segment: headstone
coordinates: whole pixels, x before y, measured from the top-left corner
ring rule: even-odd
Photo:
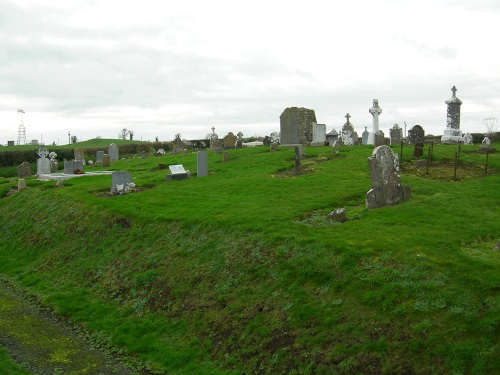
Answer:
[[[108,150],[108,154],[110,159],[110,162],[114,162],[119,160],[119,150],[117,145],[113,143],[109,146]]]
[[[27,188],[26,182],[24,178],[19,178],[18,183],[18,190],[23,190]]]
[[[206,151],[198,151],[197,154],[197,177],[203,177],[208,175],[208,155]]]
[[[83,174],[83,164],[82,160],[74,160],[70,161],[64,160],[64,168],[63,173],[66,174]]]
[[[15,141],[7,141],[7,146],[15,146]]]
[[[132,183],[131,179],[130,172],[126,171],[114,171],[113,173],[112,171],[112,176],[111,193],[115,193],[113,194],[119,193],[128,192]]]
[[[317,124],[316,122],[312,122],[312,137],[313,137],[312,141],[310,145],[313,146],[324,146],[324,142],[326,141],[326,125],[324,124]]]
[[[352,133],[353,145],[358,145],[359,143],[359,137],[357,132],[355,131]]]
[[[230,157],[228,152],[224,152],[223,155],[223,162],[228,162],[230,158]]]
[[[97,151],[96,154],[96,163],[103,164],[103,156],[105,155],[104,151]]]
[[[31,172],[30,165],[28,162],[22,162],[17,168],[17,174],[19,178],[25,178],[31,176]]]
[[[375,136],[376,134],[379,130],[379,116],[382,112],[382,110],[379,106],[378,101],[378,99],[373,99],[373,104],[371,108],[369,109],[369,113],[372,114],[373,118],[373,126],[372,131],[368,134],[367,144],[374,145],[375,145]]]
[[[312,122],[316,122],[316,116],[314,110],[301,107],[287,107],[280,116],[280,145],[292,145],[301,144],[307,146],[312,142]]]
[[[484,137],[484,139],[483,139],[481,144],[485,146],[491,146],[491,139],[490,141],[489,137]]]
[[[347,121],[343,126],[341,132],[339,140],[339,145],[350,146],[357,144],[357,133],[356,135],[356,139],[353,138],[354,129],[353,125],[350,122],[350,117],[351,117],[349,113],[347,113],[345,117],[346,117]]]
[[[338,222],[342,223],[346,221],[347,219],[347,213],[345,209],[344,208],[340,208],[334,210],[327,215],[327,220],[335,221]]]
[[[223,141],[224,149],[235,148],[237,139],[237,136],[235,135],[231,132],[229,132],[223,139]]]
[[[242,145],[243,141],[242,136],[243,138],[243,133],[241,132],[240,131],[237,135],[236,148],[240,148],[244,147]]]
[[[416,145],[415,143],[414,153],[413,155],[418,158],[422,157],[423,156],[424,144],[422,143],[417,143]]]
[[[390,147],[383,145],[375,148],[371,157],[368,158],[368,162],[370,171],[370,177],[372,189],[366,193],[366,208],[370,209],[394,205],[398,204],[411,198],[409,187],[401,187],[399,160]]]
[[[385,145],[385,136],[383,132],[384,131],[379,130],[375,135],[375,144],[376,148],[378,146]]]
[[[471,133],[467,132],[468,133],[465,133],[463,137],[465,146],[466,145],[473,145],[473,135],[472,137]]]
[[[74,151],[74,160],[84,160],[84,149],[82,148],[75,148]]]
[[[102,164],[103,168],[109,168],[111,164],[110,160],[110,156],[108,154],[104,154],[102,160]]]
[[[171,174],[166,176],[166,181],[171,181],[172,179],[177,180],[182,180],[187,178],[188,174],[186,170],[184,169],[183,165],[169,165],[169,167]]]
[[[270,136],[267,136],[267,135],[263,138],[263,142],[262,140],[264,146],[270,146],[271,142],[271,140]]]
[[[326,134],[326,140],[332,147],[336,145],[339,136],[337,131],[334,128],[332,131]]]
[[[403,139],[403,132],[401,127],[400,127],[396,122],[390,130],[390,144],[393,145],[400,145]]]
[[[37,159],[37,175],[44,174],[50,174],[50,161],[48,158],[49,153],[47,149],[43,147],[39,147],[38,153],[39,159]]]
[[[365,129],[362,134],[362,143],[363,145],[367,145],[369,133],[367,129],[367,127],[365,127]]]
[[[270,146],[270,152],[276,152],[278,147],[278,144],[276,143],[271,143]]]
[[[141,153],[141,157],[142,159],[146,159],[146,155],[145,151],[142,151]]]
[[[441,138],[441,143],[445,144],[458,143],[463,143],[463,139],[462,134],[460,130],[460,106],[462,105],[462,101],[456,97],[456,93],[457,89],[454,85],[451,90],[452,90],[452,97],[448,100],[444,102],[447,104],[447,121],[446,128],[442,137]]]
[[[175,153],[179,153],[184,151],[184,144],[180,137],[182,136],[180,134],[176,134],[174,141],[173,149],[172,152]]]
[[[220,141],[218,136],[215,132],[215,127],[212,127],[212,133],[211,133],[209,138],[210,140],[210,149],[215,152],[218,153],[223,146]]]
[[[413,127],[408,130],[408,144],[412,144],[414,145],[418,143],[424,143],[425,136],[425,132],[423,128],[419,125],[414,125]]]
[[[53,159],[50,159],[50,173],[57,173],[58,171],[58,164],[57,160]]]
[[[63,180],[57,180],[55,186],[57,188],[63,187],[64,185]]]
[[[280,134],[277,132],[272,132],[270,135],[271,140],[271,144],[274,144],[279,145],[280,143]]]

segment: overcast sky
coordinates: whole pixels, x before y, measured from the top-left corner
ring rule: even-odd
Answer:
[[[420,124],[428,134],[442,134],[446,126],[446,103],[455,84],[461,101],[461,131],[466,132],[485,132],[483,118],[500,117],[500,0],[353,0],[349,1],[303,0],[228,1],[222,0],[142,1],[112,0],[0,0],[0,145],[18,139],[19,109],[23,109],[27,142],[36,139],[47,144],[68,142],[68,132],[84,141],[94,137],[117,138],[121,129],[133,130],[135,140],[172,140],[177,132],[187,139],[204,138],[212,129],[221,137],[229,132],[263,136],[279,130],[279,116],[286,107],[305,107],[315,110],[318,123],[326,124],[327,131],[340,130],[348,112],[357,133],[372,127],[372,118],[368,110],[376,97],[383,111],[379,119],[381,129],[386,133],[396,122],[402,127]]]

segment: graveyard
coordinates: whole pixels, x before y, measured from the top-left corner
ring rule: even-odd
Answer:
[[[59,165],[59,172],[83,169],[82,174],[58,183],[53,179],[27,176],[21,189],[16,175],[8,171],[0,181],[0,280],[23,292],[65,322],[90,346],[101,348],[137,374],[391,374],[395,373],[434,374],[460,373],[493,374],[500,366],[499,354],[500,280],[500,153],[481,153],[477,145],[423,144],[418,157],[414,145],[383,145],[380,160],[388,157],[398,189],[387,205],[379,204],[370,170],[383,168],[374,164],[377,137],[372,136],[374,144],[304,147],[299,158],[293,146],[262,146],[210,150],[168,150],[163,153],[133,154],[121,153],[108,164],[96,162],[96,152],[86,153],[92,142],[81,145],[83,159],[92,159],[96,164]],[[66,372],[84,373],[71,363],[69,350],[63,345],[55,349]],[[344,208],[345,216],[342,221],[331,220],[331,212]],[[8,361],[6,352],[0,349],[0,367]],[[338,137],[351,134],[348,127]],[[111,141],[99,140],[97,147]]]

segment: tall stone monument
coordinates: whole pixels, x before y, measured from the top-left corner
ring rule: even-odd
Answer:
[[[51,173],[50,166],[50,161],[48,157],[49,153],[47,149],[42,146],[38,149],[38,153],[39,159],[37,159],[37,175],[44,174],[49,174]]]
[[[462,134],[460,130],[460,106],[462,105],[462,101],[456,97],[456,93],[457,89],[454,85],[451,90],[452,90],[452,97],[448,100],[444,102],[447,104],[447,123],[446,128],[442,137],[441,138],[441,143],[447,143],[445,144],[456,143],[463,143],[464,141]]]
[[[375,145],[376,143],[376,138],[375,140],[376,135],[379,130],[379,116],[382,112],[382,109],[380,108],[378,103],[378,99],[373,99],[373,104],[371,108],[369,109],[369,113],[372,114],[373,118],[373,126],[372,131],[368,134],[367,144],[371,145]]]

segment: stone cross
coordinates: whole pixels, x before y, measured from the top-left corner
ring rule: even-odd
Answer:
[[[349,125],[351,115],[348,113],[347,113],[345,117],[347,118],[347,122]]]
[[[237,135],[239,140],[241,140],[243,136],[243,133],[240,131]]]
[[[456,92],[457,90],[455,86],[453,86],[451,90],[452,90],[452,97],[455,98],[456,96]]]
[[[38,152],[38,156],[41,158],[45,158],[47,157],[49,153],[47,149],[45,148],[39,148]]]
[[[379,120],[378,118],[382,111],[378,104],[378,99],[373,99],[373,104],[372,108],[369,109],[369,113],[372,114],[373,118],[373,127],[372,132],[370,132],[367,143],[370,144],[375,144],[375,134],[377,134],[379,130]]]
[[[212,129],[212,133],[215,134],[215,127],[210,128]]]

